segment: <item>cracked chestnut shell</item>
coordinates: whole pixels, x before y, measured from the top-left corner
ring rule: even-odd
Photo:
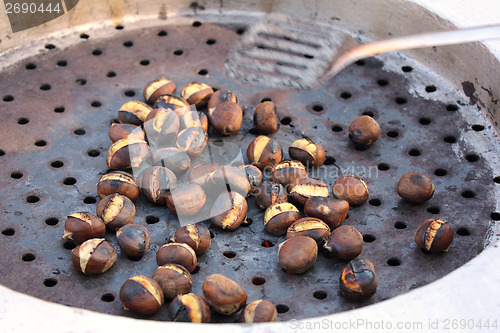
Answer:
[[[293,237],[302,236],[307,236],[312,238],[320,244],[322,244],[329,238],[330,234],[330,229],[327,224],[319,219],[311,217],[305,217],[297,220],[291,224],[288,228],[286,232],[286,238],[289,239]]]
[[[169,305],[168,312],[169,319],[175,322],[209,323],[211,316],[211,312],[209,307],[205,300],[201,297],[192,293],[182,295],[178,295]]]
[[[189,224],[178,229],[175,233],[173,238],[174,242],[186,243],[188,245],[193,248],[197,255],[205,253],[209,248],[211,244],[211,237],[210,233],[208,229],[200,225],[194,224]]]
[[[300,218],[300,213],[298,209],[292,204],[287,202],[282,202],[280,203],[276,203],[270,206],[265,210],[263,219],[265,229],[270,233],[277,236],[285,235],[289,226]]]
[[[72,250],[71,254],[72,264],[77,271],[88,275],[100,274],[105,272],[115,264],[117,256],[117,253],[113,246],[103,238],[93,238],[84,242]]]
[[[146,199],[151,202],[157,204],[162,205],[166,204],[168,195],[172,189],[176,186],[177,182],[177,178],[174,173],[165,167],[159,166],[153,166],[145,170],[142,176],[141,181],[141,190]]]
[[[142,102],[138,101],[130,101],[123,104],[120,108],[118,112],[118,118],[121,123],[125,123],[135,125],[140,125],[145,122],[148,115],[152,109],[146,104]]]
[[[106,231],[106,227],[103,221],[98,217],[92,214],[84,212],[79,212],[68,215],[65,224],[64,233],[62,237],[64,239],[72,240],[78,244],[82,243],[87,240],[93,238],[100,238],[104,237]]]
[[[407,173],[401,177],[398,183],[397,192],[399,196],[406,200],[410,202],[417,203],[422,203],[428,200],[432,197],[434,193],[435,187],[430,178],[426,174],[422,173]]]
[[[109,149],[106,156],[106,163],[110,169],[121,170],[138,167],[141,163],[148,155],[149,151],[149,147],[146,141],[134,138],[127,138],[116,141],[112,144]]]
[[[247,299],[247,295],[241,286],[234,281],[220,274],[213,274],[206,278],[202,285],[202,289],[203,297],[212,309],[217,312],[225,315],[229,315],[241,309],[245,304]]]
[[[263,175],[260,169],[253,165],[245,165],[238,167],[241,168],[245,172],[248,182],[250,185],[250,194],[255,194],[257,191],[263,180]]]
[[[352,300],[359,301],[367,299],[376,293],[378,282],[374,267],[370,260],[362,258],[364,259],[357,259],[353,260],[343,269],[339,280],[340,290],[341,294]]]
[[[348,129],[348,134],[350,139],[355,145],[362,146],[368,146],[374,143],[378,138],[380,134],[380,126],[372,117],[365,115],[359,117],[352,121]]]
[[[359,231],[355,228],[349,225],[343,225],[333,230],[324,246],[325,250],[326,249],[336,257],[343,260],[349,260],[354,258],[360,255],[362,251],[363,247],[363,237]]]
[[[322,180],[310,178],[298,178],[290,184],[289,189],[289,195],[294,202],[299,205],[303,206],[309,198],[318,196],[323,197],[329,197],[329,190],[327,185]]]
[[[179,116],[189,111],[190,111],[190,104],[182,98],[171,94],[165,94],[158,97],[155,102],[153,107],[156,109],[171,109]]]
[[[207,193],[216,194],[228,191],[226,190],[234,191],[239,193],[246,198],[251,190],[251,186],[245,173],[245,171],[240,168],[231,166],[223,166],[206,176],[203,186]]]
[[[428,219],[421,224],[418,228],[414,234],[414,240],[417,245],[421,248],[429,252],[436,252],[447,251],[451,244],[454,236],[453,231],[449,224],[447,222],[440,219]]]
[[[349,207],[349,203],[345,200],[339,200],[334,198],[326,197],[312,197],[307,200],[304,206],[304,211],[307,216],[319,218],[324,222],[332,229],[336,228],[339,225],[346,219],[348,212]]]
[[[239,317],[239,322],[246,323],[269,322],[275,322],[277,319],[277,312],[276,308],[270,301],[264,300],[256,300],[249,303],[242,311]]]
[[[320,145],[313,142],[310,139],[305,138],[294,141],[288,150],[290,157],[301,162],[307,166],[319,166],[323,165],[326,158],[324,147]]]
[[[197,184],[203,186],[205,183],[206,177],[210,174],[215,171],[219,168],[219,166],[215,164],[200,164],[191,168],[188,174],[188,179],[190,183]]]
[[[134,138],[141,140],[145,140],[145,134],[143,130],[139,126],[130,124],[112,123],[109,129],[108,133],[109,139],[113,142],[129,137]]]
[[[180,129],[182,130],[186,128],[193,127],[200,127],[204,129],[204,131],[208,133],[208,118],[204,113],[196,111],[189,111],[184,114],[179,118],[180,122]]]
[[[181,97],[185,100],[190,104],[194,104],[198,109],[205,107],[214,92],[212,87],[204,83],[195,82],[191,82],[184,87],[181,92]]]
[[[238,103],[238,100],[235,94],[228,90],[217,90],[211,97],[208,103],[208,110],[210,113],[210,110],[215,108],[218,104],[229,101],[231,102]]]
[[[172,81],[164,77],[150,82],[144,87],[143,96],[145,100],[148,104],[153,104],[159,96],[166,94],[175,94],[177,89],[176,84]]]
[[[172,242],[164,245],[157,251],[156,256],[157,265],[162,266],[168,264],[177,264],[182,266],[187,269],[190,273],[193,272],[196,267],[197,263],[197,257],[195,251],[188,245],[184,243],[180,243]]]
[[[255,199],[257,204],[261,209],[265,209],[275,203],[282,202],[287,202],[288,198],[287,193],[284,187],[279,183],[267,180],[264,180],[261,184],[255,194]]]
[[[212,219],[211,217],[212,224],[222,229],[233,231],[239,227],[246,218],[248,207],[247,201],[242,195],[237,192],[232,191],[230,192],[225,192],[221,193],[214,203],[211,212]]]
[[[281,267],[289,274],[301,274],[312,268],[317,258],[318,248],[316,241],[310,237],[304,236],[296,236],[288,239],[279,245],[279,262]]]
[[[280,144],[277,140],[261,135],[254,139],[250,144],[247,149],[247,156],[251,164],[255,165],[262,170],[266,168],[270,168],[282,160],[282,148]]]
[[[176,112],[171,109],[156,108],[149,114],[143,126],[149,143],[153,149],[175,146],[176,139],[180,128],[180,119]]]
[[[123,195],[127,197],[133,201],[137,199],[140,193],[140,189],[133,176],[127,172],[121,171],[114,171],[103,175],[99,181],[97,185],[97,191],[98,195],[102,198],[111,194],[116,193]]]
[[[150,242],[151,238],[149,230],[145,227],[141,225],[133,224],[129,224],[122,227],[116,231],[117,243],[124,253],[128,256],[132,258],[141,258],[149,247]]]
[[[167,207],[175,214],[183,216],[191,216],[197,214],[203,207],[206,201],[206,196],[204,191],[202,187],[196,184],[180,184],[175,189],[171,190],[169,195],[167,195]]]
[[[152,154],[151,159],[154,165],[166,167],[175,174],[180,175],[184,174],[189,168],[191,164],[191,159],[187,153],[177,148],[171,147],[163,148],[157,150]]]
[[[164,298],[163,293],[158,283],[153,279],[149,277],[141,275],[138,275],[131,278],[127,279],[120,289],[119,296],[125,310],[129,310],[144,315],[153,315],[159,311],[164,302]]]
[[[195,158],[201,155],[207,144],[208,136],[206,132],[200,127],[191,127],[183,130],[178,134],[176,144],[179,149],[187,153],[191,158]]]
[[[254,125],[256,129],[262,133],[267,134],[272,134],[278,131],[280,124],[280,120],[278,116],[276,105],[270,101],[266,101],[261,103],[256,107],[253,118]]]
[[[360,205],[367,201],[369,194],[369,190],[367,184],[360,178],[356,176],[352,175],[346,175],[337,179],[334,184],[332,188],[332,192],[334,197],[341,200],[345,200],[351,205]]]
[[[304,178],[308,178],[307,172],[305,167],[300,161],[294,160],[284,160],[274,165],[272,169],[271,168],[270,179],[272,181],[278,182],[286,187],[298,179]]]
[[[191,275],[183,266],[176,264],[167,264],[157,268],[154,273],[152,277],[160,286],[166,299],[172,299],[179,295],[186,294],[191,292],[193,283]]]
[[[241,129],[243,117],[243,112],[240,106],[236,103],[229,101],[218,104],[215,108],[213,108],[208,111],[208,115],[211,124],[214,129],[219,133],[223,135],[234,135]]]
[[[111,231],[115,231],[125,225],[132,223],[135,216],[136,211],[135,206],[132,201],[128,198],[117,193],[115,193],[105,197],[99,201],[96,210],[97,216],[101,218],[106,225],[106,228]]]

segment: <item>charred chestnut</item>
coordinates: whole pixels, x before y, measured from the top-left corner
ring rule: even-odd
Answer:
[[[212,88],[208,85],[203,83],[195,82],[191,82],[184,87],[181,92],[181,97],[185,100],[190,104],[194,104],[198,109],[206,106],[209,100],[214,92]]]
[[[184,173],[189,169],[191,162],[189,155],[185,152],[177,148],[171,147],[159,149],[152,154],[151,159],[154,165],[160,166],[164,166],[170,170],[175,174],[180,175]]]
[[[286,232],[286,238],[289,239],[293,237],[302,236],[307,236],[312,238],[318,242],[319,244],[323,244],[329,238],[330,234],[330,229],[327,224],[319,219],[311,217],[305,217],[297,220],[289,226]]]
[[[145,133],[140,127],[136,125],[128,124],[112,123],[108,132],[109,139],[113,142],[123,139],[128,138],[133,138],[141,140],[145,140]]]
[[[167,197],[167,207],[175,214],[182,216],[191,216],[197,214],[203,207],[206,201],[206,196],[204,191],[200,185],[194,184],[182,184],[173,189]]]
[[[416,231],[414,235],[414,240],[417,245],[421,248],[429,252],[436,252],[447,251],[451,244],[453,239],[453,230],[447,222],[440,219],[428,219],[421,224]]]
[[[127,279],[120,289],[119,296],[121,302],[122,302],[124,309],[145,315],[153,315],[159,311],[164,302],[164,298],[163,293],[158,283],[153,279],[149,277],[141,275],[138,275],[131,278]]]
[[[289,189],[289,194],[292,200],[300,206],[304,206],[305,203],[309,198],[318,196],[323,197],[328,197],[329,193],[328,186],[322,180],[310,178],[298,178],[290,184]]]
[[[84,242],[72,250],[71,257],[74,268],[79,272],[90,275],[100,274],[105,272],[110,268],[111,268],[116,261],[117,253],[113,246],[103,238],[93,238]]]
[[[152,277],[160,286],[166,299],[173,299],[178,295],[190,293],[192,289],[192,278],[190,273],[183,266],[176,264],[167,264],[157,268],[154,273]]]
[[[245,304],[247,299],[247,295],[241,286],[234,281],[220,274],[213,274],[206,278],[202,285],[202,292],[204,298],[212,309],[217,312],[225,315],[229,315],[241,309]]]
[[[180,128],[180,123],[179,116],[173,110],[160,108],[158,109],[154,109],[149,115],[144,125],[144,129],[147,135],[148,141],[152,148],[160,148],[172,146],[175,146],[177,135]]]
[[[341,294],[352,300],[359,301],[367,299],[375,294],[378,286],[378,281],[373,264],[367,259],[354,259],[342,271],[339,281]]]
[[[78,212],[68,216],[65,223],[64,234],[62,237],[64,239],[72,240],[77,243],[82,243],[87,240],[93,238],[99,238],[104,237],[106,231],[106,227],[103,221],[98,217],[92,214],[84,212]]]
[[[126,172],[120,171],[114,171],[103,175],[99,181],[97,185],[97,191],[98,195],[102,198],[106,196],[111,194],[116,193],[123,195],[127,197],[133,201],[137,199],[140,193],[139,187],[136,182],[132,175]]]
[[[300,218],[300,213],[298,209],[292,204],[287,202],[282,202],[280,203],[276,203],[268,207],[264,213],[264,226],[267,231],[272,234],[278,236],[285,235],[289,226]]]
[[[153,104],[159,96],[166,94],[175,94],[177,89],[176,84],[170,80],[169,80],[164,77],[148,83],[145,87],[143,93],[144,98],[148,104]]]
[[[327,224],[331,229],[335,228],[346,219],[349,207],[349,203],[344,200],[340,200],[328,197],[320,197],[316,196],[308,199],[304,206],[304,211],[307,216],[318,218]]]
[[[107,229],[113,231],[118,229],[127,224],[131,224],[135,216],[136,211],[135,206],[132,201],[128,198],[119,194],[115,193],[107,196],[100,200],[97,206],[96,210],[97,216],[101,218],[106,225]]]
[[[106,161],[109,168],[116,170],[122,170],[130,168],[138,167],[147,156],[149,152],[149,146],[145,141],[134,138],[126,138],[114,142],[109,149],[106,156]]]
[[[309,139],[304,138],[294,141],[288,150],[290,157],[301,162],[307,166],[322,166],[326,158],[325,151],[322,145],[314,143]]]
[[[269,322],[275,322],[277,319],[277,311],[275,306],[270,302],[266,300],[257,300],[249,303],[244,309],[241,313],[239,318],[239,322],[246,323]]]
[[[168,314],[171,321],[178,322],[206,323],[210,323],[211,314],[210,309],[208,305],[203,298],[199,296],[192,293],[187,294],[179,295],[169,304]]]
[[[279,129],[280,124],[280,120],[277,114],[276,106],[273,102],[269,101],[265,101],[258,105],[255,110],[253,118],[254,125],[256,129],[262,133],[267,134],[271,134],[277,132]]]
[[[262,170],[267,167],[270,168],[282,160],[282,148],[278,141],[274,139],[270,138],[266,136],[259,136],[250,143],[247,149],[247,156],[250,162],[255,165]]]
[[[312,267],[317,259],[318,247],[316,241],[310,237],[304,236],[297,236],[289,239],[279,245],[279,262],[281,267],[289,274],[300,274],[304,273]]]
[[[141,181],[141,189],[143,194],[147,200],[156,204],[165,205],[167,201],[168,194],[170,193],[171,189],[175,188],[177,182],[177,178],[174,173],[167,168],[159,166],[154,166],[145,170],[142,176]]]
[[[380,126],[371,116],[364,115],[355,119],[350,125],[348,129],[348,134],[350,139],[355,145],[362,146],[368,146],[374,143],[378,138],[380,134]]]
[[[275,203],[283,202],[287,202],[288,198],[287,193],[285,189],[281,184],[267,180],[266,180],[261,183],[255,195],[256,203],[261,209],[265,209]]]
[[[171,109],[179,116],[189,111],[190,111],[190,104],[182,98],[171,94],[166,94],[159,96],[156,100],[154,104],[154,109]]]
[[[190,183],[197,184],[203,186],[205,183],[207,176],[218,169],[218,165],[214,164],[201,164],[193,167],[191,169],[188,174],[188,179]]]
[[[118,112],[118,118],[121,123],[124,123],[136,125],[140,125],[145,122],[148,115],[152,109],[146,104],[142,102],[138,101],[129,101],[121,106]]]
[[[193,248],[197,255],[205,253],[209,248],[211,244],[211,237],[210,233],[208,229],[200,225],[194,224],[189,224],[178,229],[175,233],[173,238],[174,242],[186,243],[188,245]]]
[[[432,197],[434,193],[435,187],[431,180],[428,176],[423,173],[407,173],[401,177],[398,183],[397,192],[399,196],[410,202],[418,203],[422,203],[428,200]]]
[[[201,155],[207,144],[208,136],[206,132],[200,127],[191,127],[183,130],[178,134],[176,144],[179,149],[187,153],[191,158],[195,158]]]
[[[348,225],[343,225],[333,230],[324,247],[336,257],[343,260],[349,260],[354,258],[360,255],[362,251],[363,247],[363,237],[360,232],[353,227]]]
[[[356,176],[352,175],[346,175],[337,179],[334,184],[332,188],[332,192],[334,197],[341,200],[345,200],[351,205],[360,205],[364,203],[368,199],[369,193],[368,187],[366,183],[360,178]]]
[[[246,218],[248,207],[246,199],[240,193],[231,191],[232,192],[225,192],[221,193],[214,203],[211,212],[211,222],[216,226],[223,229],[232,231],[237,229]]]
[[[219,133],[223,135],[232,135],[238,132],[241,128],[243,116],[243,112],[240,106],[236,103],[228,101],[219,104],[214,108],[209,110],[208,115],[213,128]]]
[[[128,256],[132,258],[141,258],[149,247],[150,242],[151,238],[149,230],[145,227],[141,225],[133,224],[129,224],[122,227],[116,231],[117,242],[122,251]]]
[[[250,194],[255,194],[257,191],[263,180],[263,175],[259,168],[253,165],[244,165],[239,167],[244,170],[248,181],[250,185]]]
[[[174,242],[172,243],[168,243],[164,245],[157,251],[156,257],[157,265],[162,266],[168,264],[177,264],[182,266],[188,270],[189,272],[193,272],[196,267],[197,263],[197,258],[196,254],[192,248],[188,245],[184,243],[178,243]]]
[[[235,94],[228,90],[217,90],[211,97],[208,103],[208,110],[210,113],[210,110],[215,108],[218,104],[229,101],[231,102],[238,103],[238,100]]]
[[[308,177],[306,169],[304,165],[300,161],[292,160],[286,160],[275,164],[271,170],[270,179],[272,181],[278,182],[286,187],[297,179],[306,178]]]

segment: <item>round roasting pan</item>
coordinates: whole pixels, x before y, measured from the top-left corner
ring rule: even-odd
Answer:
[[[103,314],[48,302],[0,286],[0,326],[2,331],[50,331],[54,332],[119,330],[124,331],[151,330],[182,330],[201,329],[209,331],[311,331],[316,329],[347,331],[372,331],[395,328],[399,331],[457,329],[463,325],[477,330],[477,324],[484,325],[487,319],[492,326],[500,313],[500,302],[497,297],[500,274],[496,266],[500,254],[497,225],[492,220],[485,245],[485,250],[466,264],[437,281],[385,301],[353,310],[320,317],[257,325],[209,324],[202,327],[187,324],[140,320]],[[6,14],[0,13],[0,69],[5,68],[22,58],[34,55],[47,43],[67,35],[99,30],[103,26],[115,26],[119,24],[137,27],[148,27],[148,18],[165,17],[167,24],[196,19],[203,22],[236,22],[240,18],[251,23],[266,12],[282,12],[308,19],[343,22],[344,28],[358,34],[362,31],[364,40],[377,39],[419,32],[494,23],[500,6],[492,1],[477,1],[472,8],[466,1],[442,1],[437,4],[432,1],[403,1],[399,0],[350,2],[342,1],[259,1],[248,3],[241,1],[208,1],[201,2],[181,1],[170,2],[158,1],[87,1],[81,2],[64,16],[28,30],[12,34]],[[432,49],[406,51],[405,56],[426,67],[463,94],[478,107],[481,119],[491,125],[489,138],[472,139],[494,171],[498,156],[498,95],[500,84],[499,42],[446,47],[437,53]],[[472,93],[463,86],[464,81],[472,82],[478,88]],[[499,189],[495,187],[495,212],[499,211]],[[58,44],[58,47],[71,46]]]

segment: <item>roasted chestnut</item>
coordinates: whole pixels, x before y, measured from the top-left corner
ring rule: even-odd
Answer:
[[[186,128],[193,127],[200,127],[204,129],[204,131],[208,133],[208,119],[206,115],[204,113],[196,111],[190,111],[180,116],[180,129],[182,130]]]
[[[217,312],[225,315],[229,315],[241,309],[245,304],[247,299],[247,295],[241,286],[234,281],[220,274],[213,274],[206,278],[202,285],[202,289],[203,297],[212,309]]]
[[[98,217],[92,214],[84,212],[78,212],[68,216],[65,223],[63,239],[72,240],[77,243],[82,243],[87,240],[93,238],[99,238],[104,237],[106,231],[106,227],[103,221]]]
[[[275,322],[277,319],[277,310],[275,306],[269,301],[265,300],[257,300],[249,303],[242,311],[239,317],[239,322],[246,323],[269,322]]]
[[[188,174],[188,179],[190,183],[197,184],[202,186],[205,184],[206,178],[207,176],[216,170],[217,170],[218,166],[219,165],[213,164],[201,164],[195,166],[191,168]]]
[[[138,275],[131,278],[127,279],[120,289],[119,296],[125,310],[129,310],[144,315],[153,315],[159,311],[164,302],[164,298],[163,293],[158,283],[153,279],[149,277],[141,275]]]
[[[319,219],[311,217],[304,217],[297,220],[290,225],[286,232],[286,238],[288,239],[293,237],[302,236],[307,236],[312,238],[320,244],[322,244],[329,238],[330,234],[330,229],[327,224]]]
[[[414,240],[417,245],[421,248],[429,252],[436,252],[447,251],[451,244],[453,239],[453,230],[447,222],[440,219],[428,219],[421,224],[416,231],[414,235]]]
[[[198,109],[206,106],[209,100],[214,92],[212,88],[208,85],[204,83],[195,82],[191,82],[184,87],[181,92],[181,97],[185,100],[190,104],[194,104]]]
[[[141,258],[149,247],[150,242],[151,238],[149,230],[145,227],[141,225],[133,224],[129,224],[122,227],[116,231],[117,242],[122,251],[128,256],[132,258]]]
[[[155,109],[149,114],[147,119],[143,126],[147,136],[150,146],[154,149],[162,148],[171,146],[175,146],[176,140],[180,127],[180,122],[179,117],[175,111],[168,109],[158,108],[160,109]]]
[[[228,90],[217,90],[211,97],[208,103],[208,110],[210,113],[210,110],[215,108],[218,104],[229,101],[236,103],[238,103],[238,100],[235,94]]]
[[[353,227],[349,225],[340,226],[332,231],[328,240],[325,244],[324,247],[336,257],[343,260],[349,260],[354,258],[360,255],[362,251],[363,247],[363,237],[360,232]]]
[[[208,114],[212,127],[219,133],[223,135],[232,135],[236,133],[240,130],[242,123],[243,116],[243,112],[240,106],[236,103],[229,101],[218,104],[216,107],[209,110]]]
[[[162,266],[168,264],[177,264],[182,266],[188,270],[189,272],[193,272],[196,267],[197,263],[197,257],[195,251],[188,245],[184,243],[179,243],[174,242],[163,245],[157,252],[156,257],[157,265]]]
[[[187,153],[177,148],[171,147],[159,149],[152,154],[151,159],[154,165],[163,166],[171,170],[174,174],[181,175],[186,172],[189,168],[191,163],[191,159]]]
[[[305,138],[294,141],[288,150],[290,157],[301,162],[307,166],[322,166],[326,158],[325,151],[322,145],[314,143],[309,139]]]
[[[247,156],[251,164],[255,165],[262,170],[266,168],[270,168],[282,160],[282,148],[280,144],[277,140],[270,138],[266,136],[259,136],[250,143],[247,149]]]
[[[179,295],[170,303],[168,310],[169,319],[175,322],[210,323],[211,313],[210,308],[203,298],[199,296],[192,293],[187,294]]]
[[[206,176],[203,186],[207,193],[216,194],[223,192],[227,192],[228,187],[230,191],[234,191],[239,193],[246,198],[251,190],[251,187],[247,177],[245,171],[240,168],[231,166],[223,166]]]
[[[432,197],[434,193],[435,187],[430,178],[426,174],[422,173],[407,173],[401,177],[398,183],[397,192],[399,196],[406,200],[410,202],[418,203],[422,203],[428,200]]]
[[[303,207],[305,203],[309,198],[318,196],[323,197],[328,197],[329,193],[328,186],[322,180],[310,178],[298,178],[290,184],[289,189],[289,194],[292,200],[297,204]]]
[[[283,202],[279,203],[275,203],[268,207],[264,213],[264,226],[267,231],[272,234],[278,236],[285,235],[289,226],[293,223],[300,218],[300,213],[298,209],[292,204],[287,202]]]
[[[130,101],[123,104],[120,108],[118,112],[118,118],[121,123],[124,123],[136,125],[141,125],[146,119],[148,115],[152,109],[146,104],[142,102],[138,101]]]
[[[244,170],[248,181],[250,185],[250,194],[255,194],[257,191],[263,180],[263,175],[259,168],[253,165],[243,165],[239,167]]]
[[[116,141],[127,138],[133,138],[141,140],[145,140],[145,134],[143,130],[139,126],[130,124],[112,123],[109,129],[108,134],[109,137],[112,142],[116,142]]]
[[[142,176],[141,181],[141,189],[143,194],[147,200],[156,204],[164,205],[166,204],[168,195],[172,189],[176,186],[177,182],[177,178],[174,173],[165,167],[159,166],[153,166],[145,170]]]
[[[183,266],[176,264],[167,264],[157,268],[154,273],[152,277],[160,286],[166,299],[173,299],[178,295],[185,294],[191,292],[193,284],[191,274]]]
[[[145,141],[134,138],[126,138],[114,142],[109,149],[106,156],[106,161],[109,168],[116,170],[122,170],[130,168],[138,167],[147,156],[149,152],[149,146]]]
[[[159,96],[156,100],[154,104],[154,109],[172,109],[179,116],[189,111],[190,111],[190,104],[182,98],[171,94],[166,94]]]
[[[367,201],[369,194],[368,186],[362,179],[356,176],[352,175],[346,175],[337,179],[334,184],[332,188],[332,192],[334,197],[341,200],[345,200],[351,205],[360,205]]]
[[[340,289],[341,294],[352,300],[359,301],[367,299],[375,294],[378,286],[378,281],[373,264],[367,259],[355,259],[350,262],[342,271],[339,281]]]
[[[273,181],[278,182],[284,186],[287,187],[297,179],[306,178],[308,177],[306,169],[304,165],[300,161],[292,160],[286,160],[275,164],[271,170],[270,176],[270,180]]]
[[[132,201],[128,198],[117,193],[115,193],[105,197],[99,201],[96,210],[97,216],[101,218],[106,225],[107,229],[113,231],[118,229],[127,224],[131,224],[135,216],[136,211],[135,206]]]
[[[269,101],[265,101],[258,105],[255,110],[253,118],[253,122],[256,129],[260,132],[266,134],[272,134],[278,131],[280,124],[280,120],[277,113],[276,106],[273,102]]]
[[[267,180],[264,180],[261,184],[255,194],[256,203],[260,208],[265,209],[275,203],[283,202],[287,202],[288,198],[287,193],[285,189],[281,184]]]
[[[207,144],[208,136],[206,132],[200,127],[191,127],[183,130],[178,134],[176,144],[179,149],[187,153],[191,158],[195,158],[201,155]]]
[[[328,197],[322,197],[316,196],[308,199],[304,206],[304,211],[307,216],[319,218],[324,222],[332,229],[336,228],[341,223],[346,219],[348,212],[349,207],[349,203],[345,200],[340,200]]]
[[[350,139],[355,145],[362,146],[367,146],[373,144],[378,138],[380,134],[380,126],[371,116],[364,115],[355,119],[350,125],[348,129],[348,134]]]
[[[176,85],[174,82],[163,77],[154,81],[148,83],[145,87],[143,93],[144,98],[148,104],[153,104],[158,97],[165,94],[175,94],[177,89]]]
[[[84,242],[72,250],[71,255],[72,263],[75,269],[79,272],[90,275],[100,274],[105,272],[110,268],[111,268],[116,261],[117,253],[113,246],[103,238],[93,238]]]
[[[167,196],[167,207],[175,214],[182,216],[191,216],[197,214],[203,207],[206,201],[206,196],[204,191],[200,185],[194,184],[180,184],[175,189],[171,190],[170,195]]]
[[[247,201],[242,195],[237,192],[232,191],[230,192],[225,192],[221,193],[214,203],[211,212],[211,222],[216,226],[223,229],[232,231],[237,229],[246,218],[248,207]]]
[[[178,229],[175,233],[173,238],[174,242],[186,243],[188,245],[193,248],[197,255],[205,253],[209,248],[211,244],[211,237],[210,233],[208,229],[200,225],[194,224],[189,224]]]
[[[133,201],[137,199],[140,193],[139,187],[136,182],[132,175],[126,172],[120,171],[114,171],[103,175],[99,181],[97,185],[97,191],[98,195],[102,198],[106,196],[111,194],[116,193],[123,195],[127,197]]]
[[[281,267],[289,274],[300,274],[304,273],[312,267],[317,259],[318,247],[316,241],[310,237],[304,236],[296,236],[288,239],[279,245],[279,262]]]

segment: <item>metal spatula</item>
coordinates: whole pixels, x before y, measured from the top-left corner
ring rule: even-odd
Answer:
[[[248,82],[276,88],[286,88],[304,89],[311,88],[324,82],[341,72],[344,68],[358,60],[385,52],[442,45],[463,43],[496,38],[500,38],[500,25],[485,26],[451,31],[426,33],[390,39],[364,44],[359,44],[350,36],[327,24],[300,21],[295,18],[280,14],[273,14],[266,17],[248,30],[230,53],[225,65],[226,71],[229,76],[244,82]]]

